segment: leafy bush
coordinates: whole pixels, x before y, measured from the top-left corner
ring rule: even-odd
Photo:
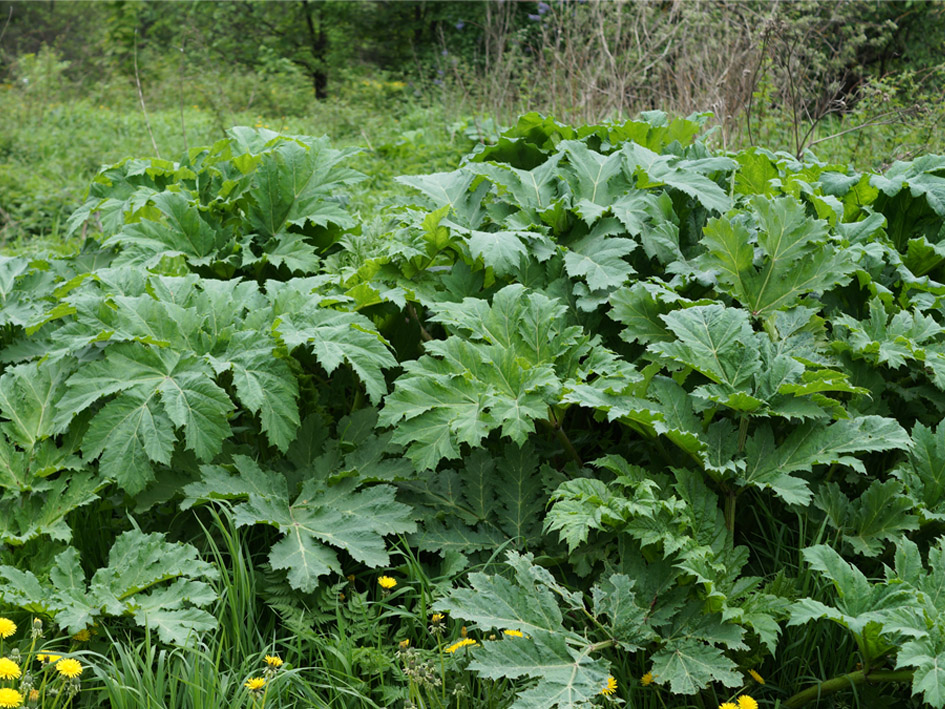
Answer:
[[[144,530],[112,538],[127,516],[185,536],[207,515],[224,514],[268,561],[268,604],[290,624],[340,623],[362,594],[342,602],[345,574],[396,564],[420,587],[387,616],[425,629],[430,608],[468,623],[444,651],[438,620],[435,651],[471,679],[505,680],[494,706],[577,707],[619,691],[633,703],[683,694],[706,706],[739,694],[766,657],[789,655],[781,636],[827,619],[850,631],[858,656],[836,658],[814,693],[911,681],[916,700],[945,707],[945,680],[937,669],[945,649],[935,593],[945,481],[941,439],[945,381],[945,159],[930,155],[876,174],[758,149],[718,155],[698,140],[705,118],[674,119],[653,111],[634,121],[572,127],[532,113],[452,171],[400,178],[415,195],[388,209],[386,229],[361,229],[340,191],[361,178],[324,139],[290,138],[264,130],[234,129],[226,139],[179,161],[129,160],[103,169],[69,228],[89,220],[102,230],[75,257],[0,261],[4,374],[0,377],[2,521],[7,574],[30,583],[3,587],[1,600],[72,626],[76,613],[155,624],[135,602],[112,604],[126,584],[95,581],[115,565],[94,556]],[[64,568],[78,569],[79,549],[31,558],[29,551],[49,539],[87,546],[93,582],[63,585]],[[194,616],[211,596],[181,591],[193,578],[154,592],[163,614]],[[812,697],[796,686],[805,669],[758,694],[797,707]],[[93,546],[77,526],[93,507],[116,515]],[[180,555],[184,548],[151,536],[159,555]],[[44,587],[51,601],[42,609],[29,600]],[[475,570],[457,587],[448,581],[466,566]],[[374,626],[355,635],[380,644]],[[362,661],[393,670],[377,653]],[[163,636],[178,641],[193,622]]]

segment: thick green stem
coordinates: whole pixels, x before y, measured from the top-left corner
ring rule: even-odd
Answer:
[[[745,445],[747,438],[749,419],[747,415],[742,415],[739,425],[738,454],[741,454],[744,450]]]
[[[586,647],[584,653],[585,655],[615,646],[617,642],[615,639],[609,639],[607,640],[601,641],[590,645]]]
[[[554,416],[553,412],[550,411],[551,419],[542,419],[543,423],[551,429],[567,454],[577,463],[579,467],[583,467],[583,463],[577,451],[568,437],[561,424]]]
[[[797,693],[785,701],[782,706],[786,709],[795,709],[824,696],[835,693],[859,684],[885,682],[907,682],[913,679],[913,670],[883,671],[875,671],[867,673],[861,669],[854,672],[830,679]]]
[[[726,492],[725,505],[723,513],[726,527],[731,534],[734,535],[735,516],[737,495],[735,490],[729,490]]]
[[[420,320],[413,303],[407,303],[407,307],[406,309],[409,315],[417,324],[419,328],[421,338],[424,342],[428,342],[434,339],[425,328]]]

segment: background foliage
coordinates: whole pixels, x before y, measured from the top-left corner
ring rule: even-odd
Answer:
[[[943,459],[945,163],[933,154],[941,112],[941,46],[927,40],[943,13],[937,4],[308,3],[4,4],[3,71],[0,194],[6,254],[0,258],[0,570],[3,611],[20,626],[3,648],[58,691],[54,673],[34,664],[37,650],[67,653],[85,664],[74,705],[107,706],[583,706],[621,700],[638,707],[799,706],[945,705],[941,612]],[[43,619],[43,637],[30,636],[31,618]],[[252,677],[266,678],[265,693],[244,685]]]

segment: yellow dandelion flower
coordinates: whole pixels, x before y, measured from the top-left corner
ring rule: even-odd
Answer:
[[[737,709],[758,709],[758,704],[756,700],[751,697],[747,695],[742,695],[737,698]]]
[[[39,701],[40,695],[40,691],[34,688],[29,691],[29,698],[30,702],[35,703]]]
[[[81,664],[78,660],[71,658],[66,658],[58,661],[55,666],[60,675],[69,678],[75,678],[82,674],[83,668]]]
[[[19,665],[8,658],[4,657],[0,659],[0,679],[7,680],[18,679],[22,673]]]
[[[467,636],[467,629],[465,625],[461,626],[460,633],[461,637],[466,638]]]
[[[455,653],[455,651],[463,647],[472,646],[476,645],[478,641],[468,638],[464,638],[445,648],[445,652],[450,654]]]
[[[749,674],[755,681],[764,686],[765,681],[759,673],[753,669],[749,669]]]
[[[378,578],[378,584],[385,590],[389,590],[393,588],[397,585],[397,581],[393,578],[388,576],[382,576]]]
[[[439,623],[443,621],[445,617],[444,614],[440,613],[434,613],[431,617],[431,622],[435,623]]]
[[[523,631],[517,630],[507,629],[503,630],[503,634],[507,636],[514,637],[524,637]]]
[[[605,696],[610,696],[614,694],[617,689],[617,683],[616,679],[612,676],[608,676],[605,687],[599,693]]]
[[[398,646],[402,649],[406,649],[408,648],[410,643],[410,639],[406,638],[398,643]]]
[[[39,653],[35,656],[37,660],[42,663],[54,663],[59,661],[63,657],[60,655]]]
[[[84,628],[74,635],[73,634],[73,639],[79,642],[86,642],[90,640],[91,634],[88,628]]]
[[[731,702],[726,702],[722,704],[720,704],[718,709],[738,709],[737,705]]]
[[[0,691],[0,707],[9,708],[20,707],[23,703],[24,699],[21,693],[11,688],[2,688]]]
[[[243,685],[252,692],[257,692],[262,690],[266,683],[265,679],[261,677],[255,677],[247,680]]]
[[[4,617],[0,617],[0,638],[7,638],[13,635],[16,631],[17,627],[15,623],[9,619]]]
[[[652,672],[647,672],[641,677],[640,681],[643,686],[648,686],[654,682],[656,676],[651,673]]]
[[[270,667],[275,668],[280,668],[283,664],[283,660],[277,655],[266,655],[264,659],[265,663]]]

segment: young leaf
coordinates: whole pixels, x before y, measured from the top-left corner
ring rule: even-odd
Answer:
[[[321,470],[319,477],[308,477],[291,503],[286,479],[277,473],[265,470],[249,458],[234,456],[237,475],[230,475],[214,466],[203,468],[204,481],[185,487],[185,494],[192,499],[247,499],[233,509],[237,525],[266,524],[276,528],[284,535],[271,549],[269,558],[273,568],[287,571],[290,586],[308,592],[314,591],[321,576],[341,569],[337,554],[330,547],[343,548],[355,559],[372,567],[389,565],[389,559],[383,539],[385,535],[412,532],[416,529],[409,507],[394,500],[394,488],[388,484],[359,488],[357,478],[347,477],[332,485],[327,484],[328,470]]]
[[[590,657],[591,644],[580,635],[562,627],[563,618],[556,594],[562,594],[568,603],[584,603],[556,585],[549,572],[533,565],[533,556],[508,552],[507,563],[513,568],[514,580],[477,573],[468,575],[472,588],[457,588],[446,598],[434,604],[434,608],[475,623],[482,630],[519,630],[524,637],[510,637],[475,648],[470,669],[489,679],[528,677],[538,679],[534,686],[519,692],[512,706],[518,709],[545,707],[575,708],[586,704],[606,686],[608,673],[603,662]]]
[[[496,292],[491,306],[484,300],[468,298],[457,304],[445,303],[438,306],[434,319],[467,336],[453,335],[444,340],[426,343],[428,355],[404,365],[405,373],[398,378],[394,391],[386,398],[380,421],[386,425],[397,426],[393,441],[407,445],[407,454],[421,470],[432,468],[443,458],[458,458],[461,444],[478,445],[491,430],[501,427],[502,433],[521,445],[534,429],[535,421],[546,417],[548,405],[558,401],[563,381],[577,362],[571,363],[587,351],[578,328],[566,326],[565,307],[540,293],[530,293],[518,284]]]
[[[758,351],[754,346],[755,337],[747,314],[743,311],[719,305],[693,306],[660,316],[677,339],[671,342],[655,342],[648,347],[651,351],[697,370],[716,383],[724,385],[726,391],[734,392],[745,387],[762,365]]]
[[[97,570],[88,584],[76,549],[70,547],[58,555],[49,576],[50,586],[43,588],[32,572],[22,572],[8,566],[0,566],[0,575],[8,581],[0,591],[3,602],[26,608],[33,608],[41,597],[44,611],[52,615],[71,635],[84,629],[103,616],[131,615],[139,626],[154,628],[162,642],[180,644],[196,642],[195,633],[216,628],[216,619],[202,608],[216,600],[216,594],[202,579],[213,580],[219,574],[211,565],[199,559],[195,548],[191,545],[167,542],[162,533],[145,534],[136,528],[119,536],[110,550],[107,565]]]
[[[912,430],[912,445],[906,460],[891,472],[903,482],[908,493],[918,508],[921,518],[940,521],[945,519],[945,424],[941,423],[935,430],[918,422]]]
[[[751,201],[757,233],[756,240],[764,259],[760,268],[755,267],[754,247],[748,227],[742,222],[723,219],[712,220],[706,225],[703,243],[708,252],[697,260],[700,267],[715,274],[721,286],[744,305],[753,315],[762,317],[795,304],[800,297],[808,293],[822,291],[847,281],[856,265],[847,252],[842,251],[828,241],[826,223],[809,219],[802,204],[788,196],[774,201],[757,195]]]
[[[348,363],[361,380],[372,402],[378,403],[388,390],[383,370],[395,366],[396,362],[389,350],[386,342],[370,321],[362,315],[317,307],[309,307],[300,312],[283,314],[276,325],[276,331],[289,350],[301,345],[309,346],[322,366],[330,374],[344,362]]]
[[[763,426],[746,442],[746,466],[744,477],[745,483],[761,487],[770,487],[791,503],[807,504],[811,494],[806,482],[790,476],[792,472],[810,471],[815,464],[834,464],[847,465],[857,471],[866,474],[863,462],[849,453],[901,449],[908,449],[912,441],[895,420],[876,416],[865,416],[835,422],[829,425],[805,422],[794,428],[785,441],[776,447],[769,427]]]
[[[904,532],[918,529],[918,519],[910,513],[915,505],[911,499],[902,494],[902,484],[895,480],[880,481],[875,479],[859,498],[851,501],[834,482],[822,487],[814,503],[826,512],[833,527],[843,533],[843,538],[852,548],[855,553],[877,557],[885,549],[885,541],[893,542],[900,538]]]
[[[651,672],[659,684],[668,684],[673,693],[690,695],[696,693],[713,682],[717,682],[727,687],[741,686],[744,681],[735,663],[724,655],[720,649],[691,638],[683,637],[669,641],[651,657]]]

